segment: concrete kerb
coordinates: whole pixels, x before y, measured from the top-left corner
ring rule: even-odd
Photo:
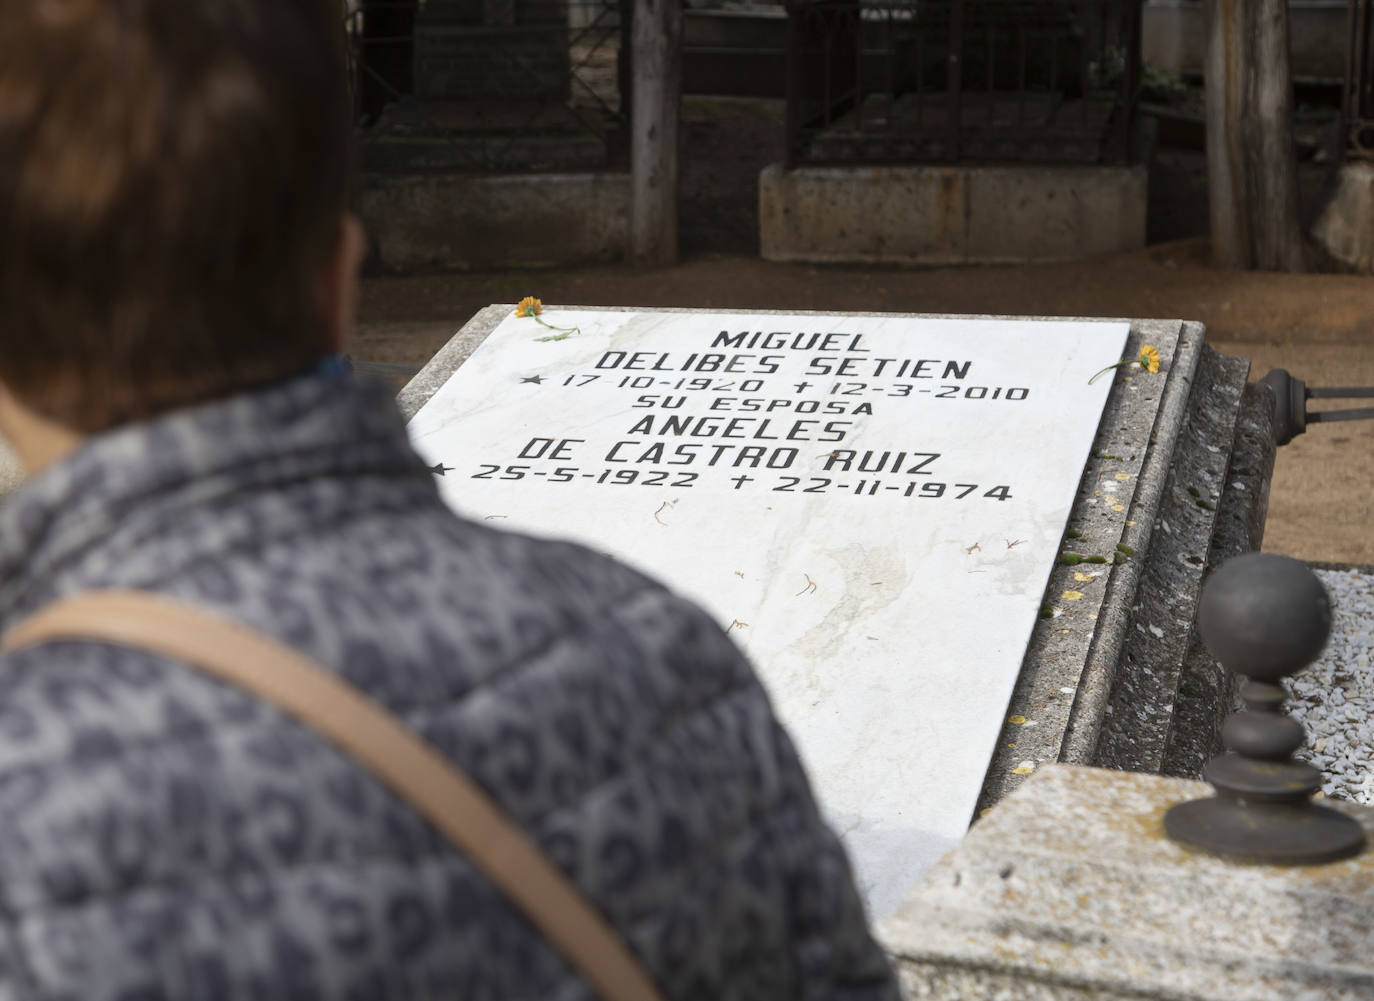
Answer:
[[[1041,773],[997,807],[915,887],[897,913],[879,926],[880,939],[892,955],[909,998],[942,1001],[1002,999],[1021,1001],[1259,1001],[1365,1001],[1374,995],[1368,916],[1374,909],[1374,852],[1349,859],[1320,866],[1284,867],[1233,863],[1181,846],[1165,837],[1161,816],[1170,805],[1213,793],[1204,783],[1092,768],[1056,766]],[[1328,800],[1328,805],[1350,814],[1374,834],[1374,809]]]

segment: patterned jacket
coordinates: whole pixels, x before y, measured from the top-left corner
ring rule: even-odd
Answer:
[[[397,714],[473,776],[538,842],[623,934],[671,1000],[895,999],[898,989],[869,932],[842,847],[821,821],[796,755],[748,664],[704,613],[635,572],[569,544],[537,541],[458,518],[443,505],[384,388],[346,377],[313,375],[96,436],[0,504],[0,629],[60,596],[97,587],[142,587],[191,600],[279,638],[330,666]],[[159,656],[97,643],[57,643],[0,659],[0,1001],[271,1001],[275,999],[585,999],[592,995],[548,944],[429,825],[325,741],[251,697]]]

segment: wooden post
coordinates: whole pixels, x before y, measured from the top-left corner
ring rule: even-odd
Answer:
[[[1305,271],[1305,252],[1299,217],[1288,34],[1287,0],[1211,0],[1205,75],[1207,160],[1213,260],[1219,267],[1287,271]]]
[[[681,0],[633,0],[631,72],[631,180],[632,186],[629,257],[632,263],[653,266],[670,266],[678,260],[678,162],[681,61]]]

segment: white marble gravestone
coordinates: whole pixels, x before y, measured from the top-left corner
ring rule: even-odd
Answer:
[[[1128,323],[559,310],[540,319],[579,332],[559,341],[533,318],[507,317],[410,421],[411,439],[441,475],[443,494],[460,513],[511,529],[575,539],[660,577],[707,608],[750,655],[799,747],[824,809],[847,843],[874,916],[890,914],[917,876],[960,839],[971,817],[1112,379],[1089,377],[1121,357]]]

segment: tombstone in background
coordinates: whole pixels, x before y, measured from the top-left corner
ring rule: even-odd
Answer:
[[[617,0],[581,5],[576,29],[571,27],[568,0],[429,0],[416,12],[413,36],[413,93],[395,96],[361,137],[362,181],[357,208],[368,232],[372,264],[385,270],[406,271],[429,268],[540,267],[624,259],[629,239],[628,108],[619,53],[629,51]],[[365,59],[381,45],[363,47],[361,74],[373,73]]]
[[[577,170],[606,165],[608,157],[606,133],[614,127],[596,108],[571,108],[573,77],[567,0],[430,0],[413,15],[413,90],[407,99],[390,104],[367,134],[363,145],[364,167],[369,171],[395,175],[411,171],[519,172]],[[617,30],[608,25],[583,35],[599,37]],[[365,59],[385,50],[376,44],[363,52]]]
[[[977,807],[994,802],[1046,762],[1064,761],[1190,774],[1212,753],[1219,719],[1232,705],[1228,682],[1192,641],[1191,626],[1203,566],[1223,553],[1257,547],[1272,456],[1272,398],[1244,388],[1248,362],[1208,351],[1199,325],[1170,321],[1096,322],[804,314],[548,312],[542,320],[581,331],[564,339],[506,306],[480,312],[400,395],[418,448],[432,459],[446,494],[467,514],[508,526],[580,538],[654,572],[707,606],[749,651],[808,764],[825,808],[845,836],[875,915],[887,914],[922,870],[957,841]],[[1158,375],[1135,369],[1088,384],[1094,371],[1147,345],[1162,356]]]
[[[415,27],[415,93],[420,100],[488,98],[564,101],[569,96],[571,71],[567,35],[568,0],[429,0],[419,9]]]

